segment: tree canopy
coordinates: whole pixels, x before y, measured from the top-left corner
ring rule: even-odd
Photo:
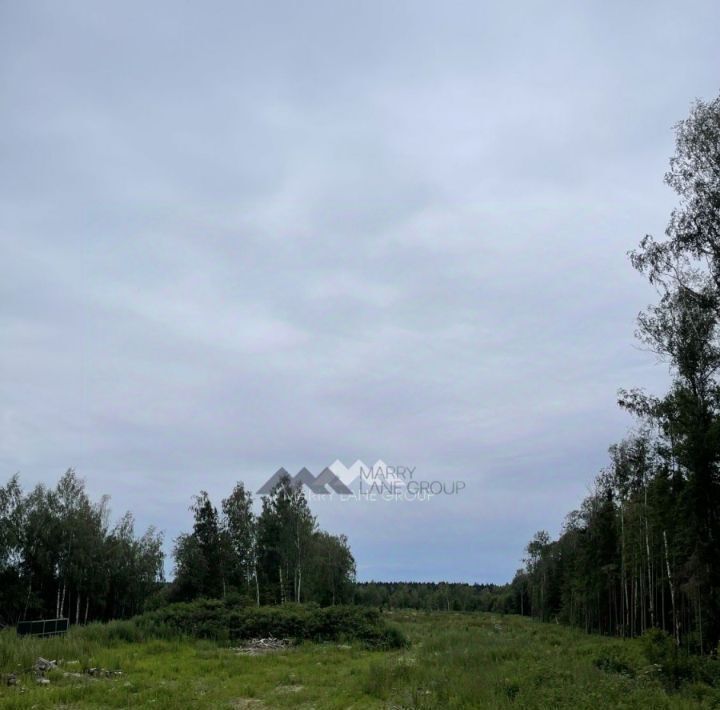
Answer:
[[[665,179],[680,198],[661,241],[647,235],[630,257],[632,263],[658,290],[659,300],[639,315],[637,337],[667,364],[672,379],[668,392],[659,397],[637,389],[621,390],[618,403],[637,418],[637,425],[627,438],[611,447],[609,466],[597,476],[593,493],[567,517],[560,539],[552,542],[546,532],[539,533],[528,546],[526,564],[514,580],[516,603],[525,612],[546,619],[556,617],[592,630],[625,635],[637,634],[654,627],[664,629],[688,649],[704,652],[716,647],[720,634],[720,385],[717,374],[720,367],[720,97],[710,102],[696,101],[687,119],[676,125],[676,151]]]

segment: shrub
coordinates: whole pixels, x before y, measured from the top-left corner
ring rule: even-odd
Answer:
[[[618,652],[614,651],[610,651],[601,655],[593,660],[593,664],[599,669],[605,672],[623,674],[631,677],[635,677],[635,671],[630,662]]]
[[[273,636],[279,638],[288,638],[317,641],[357,640],[373,648],[399,648],[407,645],[407,641],[400,629],[385,622],[378,611],[372,608],[351,606],[319,607],[312,605],[288,604],[282,606],[250,607],[243,604],[233,605],[227,601],[201,599],[196,601],[172,604],[136,617],[133,622],[141,632],[151,636],[184,635],[221,641]]]
[[[168,606],[172,601],[172,589],[170,585],[165,585],[151,595],[145,600],[144,607],[145,612],[156,610]]]
[[[679,650],[672,637],[662,630],[655,628],[645,632],[641,638],[643,652],[648,662],[658,666],[663,680],[668,688],[677,688],[684,681],[689,679],[692,675],[691,663],[687,655]]]

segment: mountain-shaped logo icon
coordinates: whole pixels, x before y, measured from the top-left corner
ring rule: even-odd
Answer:
[[[312,493],[319,495],[329,495],[332,491],[339,494],[352,495],[352,490],[332,471],[330,467],[326,467],[316,478],[307,468],[303,467],[294,477],[290,477],[286,469],[280,468],[273,475],[256,493],[261,496],[269,495],[281,480],[285,477],[290,478],[292,486],[296,488],[307,486]]]
[[[284,477],[289,477],[287,470],[281,467],[271,477],[257,492],[258,495],[266,495],[270,494],[273,489],[280,481]]]

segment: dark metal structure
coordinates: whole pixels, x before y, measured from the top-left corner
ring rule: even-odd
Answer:
[[[17,634],[21,636],[29,635],[43,637],[59,635],[66,633],[69,627],[69,619],[65,618],[59,618],[57,619],[25,621],[18,622],[17,627]]]

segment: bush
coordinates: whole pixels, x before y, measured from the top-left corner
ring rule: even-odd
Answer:
[[[593,664],[599,669],[605,672],[612,673],[618,673],[633,677],[635,676],[635,671],[630,662],[617,651],[611,651],[601,655],[593,660]]]
[[[202,599],[197,601],[172,604],[134,618],[133,622],[142,633],[153,636],[159,635],[164,637],[171,633],[221,641],[247,639],[261,637],[291,638],[321,642],[342,640],[359,641],[373,648],[402,648],[408,643],[400,629],[385,622],[377,609],[352,606],[319,607],[315,605],[287,604],[282,606],[252,607],[244,606],[244,600],[238,605],[232,605],[226,601]]]
[[[720,688],[720,661],[717,656],[707,657],[697,656],[693,656],[688,659],[690,664],[691,673],[693,680],[716,688]]]
[[[170,585],[165,585],[148,597],[145,601],[143,610],[146,612],[156,610],[168,606],[172,601],[172,589]]]
[[[231,591],[227,592],[223,600],[224,605],[229,608],[240,607],[250,607],[255,605],[255,601],[248,595],[232,589]]]
[[[690,659],[685,653],[679,650],[672,637],[662,630],[655,628],[647,631],[641,636],[641,643],[644,655],[649,662],[658,666],[662,679],[669,688],[678,688],[681,683],[691,678],[692,670]]]

